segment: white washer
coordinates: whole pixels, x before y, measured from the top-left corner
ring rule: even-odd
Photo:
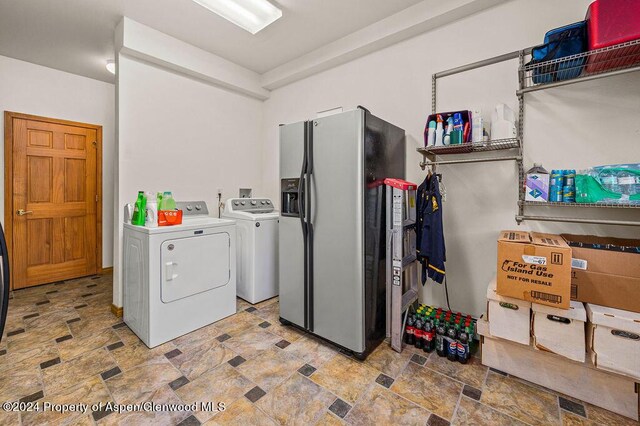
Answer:
[[[226,200],[223,218],[235,219],[237,223],[237,295],[252,304],[274,297],[278,295],[278,231],[279,213],[275,211],[271,200],[264,198],[236,198]]]
[[[179,209],[183,210],[183,223],[179,225],[152,228],[124,224],[124,257],[123,261],[124,303],[124,321],[147,346],[151,348],[236,313],[236,221],[209,217],[205,201],[177,203]]]

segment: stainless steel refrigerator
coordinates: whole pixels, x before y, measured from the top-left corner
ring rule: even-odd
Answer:
[[[384,177],[405,178],[405,131],[373,115],[363,108],[298,123],[280,126],[280,158],[281,212],[279,234],[279,283],[280,319],[283,324],[292,324],[338,345],[363,359],[385,337],[386,256]]]

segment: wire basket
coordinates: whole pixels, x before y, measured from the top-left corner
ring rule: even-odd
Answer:
[[[574,79],[580,77],[613,72],[629,68],[640,66],[640,39],[632,41],[557,59],[525,65],[520,69],[524,74],[524,84],[525,88]]]

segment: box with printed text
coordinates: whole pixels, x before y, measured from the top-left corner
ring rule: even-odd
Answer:
[[[640,313],[640,240],[582,235],[575,235],[563,234],[562,236],[572,249],[572,262],[571,295],[572,300]]]
[[[521,231],[501,231],[498,241],[497,286],[497,293],[502,296],[506,296],[550,306],[569,310],[570,302],[571,278],[571,264],[572,254],[571,249],[563,238],[558,235]]]

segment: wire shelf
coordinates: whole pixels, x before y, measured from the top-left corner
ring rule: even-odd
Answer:
[[[521,201],[519,202],[526,206],[541,207],[571,207],[594,208],[624,209],[640,209],[640,204],[628,204],[606,203],[577,203],[551,202],[529,201]]]
[[[530,91],[544,89],[607,76],[640,70],[640,39],[612,46],[565,57],[558,59],[535,63],[524,64],[520,69],[524,76],[523,89],[519,90],[518,94]]]
[[[417,148],[418,152],[424,155],[436,155],[463,154],[473,152],[484,152],[520,148],[520,143],[518,138],[511,138],[509,139],[503,139],[473,143],[468,143],[456,145],[440,146],[433,146],[421,148]]]
[[[559,222],[586,224],[595,224],[621,226],[640,226],[640,221],[613,220],[605,219],[593,219],[585,218],[563,217],[542,216],[522,215],[516,215],[515,218],[517,223],[519,224],[525,221]]]

